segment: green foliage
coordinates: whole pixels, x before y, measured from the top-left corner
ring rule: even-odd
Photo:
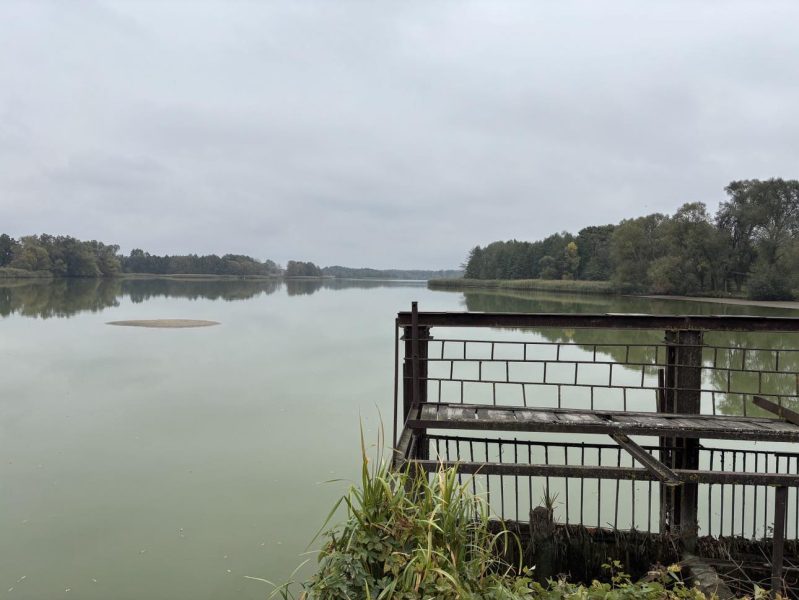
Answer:
[[[322,277],[322,270],[312,262],[292,261],[288,261],[285,272],[285,276],[290,277]]]
[[[567,280],[571,280],[576,278],[580,262],[577,244],[572,241],[567,243],[564,249],[562,279]]]
[[[0,279],[44,279],[51,278],[52,274],[48,271],[33,271],[11,268],[13,267],[0,267]]]
[[[120,262],[117,254],[119,247],[115,245],[107,245],[93,240],[86,242],[67,236],[53,236],[45,234],[38,236],[25,236],[16,241],[4,234],[0,236],[0,262],[4,262],[8,267],[28,272],[46,272],[54,276],[81,277],[101,277],[112,276],[120,272]]]
[[[649,292],[686,295],[742,293],[748,287],[748,296],[754,299],[790,299],[792,288],[799,285],[799,180],[770,179],[766,181],[748,180],[731,182],[725,189],[729,199],[721,203],[715,217],[711,216],[702,202],[685,203],[673,216],[655,214],[624,220],[620,224],[584,228],[575,237],[566,232],[554,235],[537,242],[508,241],[472,248],[464,266],[466,279],[553,279],[612,280],[616,289],[631,292]]]
[[[221,257],[214,255],[199,256],[195,255],[156,256],[135,248],[128,257],[119,255],[119,246],[106,244],[94,240],[82,241],[69,236],[54,236],[46,234],[22,237],[18,242],[4,233],[0,237],[0,268],[6,268],[6,277],[31,272],[47,273],[59,277],[112,277],[122,273],[222,275],[247,276],[280,276],[280,268],[271,259],[261,262],[249,256],[228,254]]]
[[[0,237],[0,267],[7,267],[12,261],[16,252],[17,252],[18,242],[6,234],[2,234]]]
[[[578,232],[576,243],[579,251],[580,261],[577,279],[600,281],[606,281],[611,278],[613,270],[610,254],[610,245],[613,233],[617,227],[614,225],[586,227]]]
[[[353,486],[342,500],[347,512],[345,522],[326,534],[326,541],[319,556],[318,571],[305,586],[306,593],[321,600],[345,598],[439,598],[444,599],[506,597],[502,577],[510,568],[495,558],[494,549],[504,534],[493,535],[489,532],[487,510],[483,501],[469,492],[467,484],[459,484],[456,471],[442,469],[430,477],[420,472],[393,472],[381,458],[371,465],[364,452],[360,486]]]
[[[186,255],[162,256],[152,255],[140,249],[133,249],[128,257],[122,257],[122,270],[127,273],[145,273],[167,275],[181,274],[208,275],[263,276],[275,276],[280,274],[280,269],[272,260],[261,262],[249,256],[228,254],[221,257],[217,255]]]
[[[360,484],[352,486],[332,509],[325,526],[342,505],[345,510],[344,521],[325,533],[315,574],[299,586],[302,590],[295,596],[296,585],[292,582],[277,587],[271,596],[306,600],[385,599],[412,600],[430,599],[455,600],[708,600],[697,588],[686,585],[679,576],[680,568],[676,566],[652,571],[646,581],[632,582],[619,561],[610,559],[604,566],[606,582],[593,581],[588,585],[581,585],[564,579],[550,580],[543,584],[532,580],[533,570],[519,565],[509,565],[497,558],[506,544],[519,542],[505,530],[493,535],[489,529],[488,511],[483,499],[470,493],[470,482],[458,483],[458,470],[441,468],[431,475],[417,470],[394,471],[380,456],[371,463],[364,449]]]
[[[789,300],[793,299],[790,282],[790,274],[783,268],[781,264],[770,264],[764,260],[756,263],[751,272],[747,285],[748,298],[759,300]]]

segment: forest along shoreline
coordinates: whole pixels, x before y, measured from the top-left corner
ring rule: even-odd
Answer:
[[[499,281],[509,280],[550,281],[557,286],[568,285],[560,282],[579,282],[581,286],[567,288],[573,292],[612,291],[624,293],[698,297],[745,297],[755,300],[794,300],[799,294],[799,180],[768,179],[733,181],[723,189],[727,195],[713,215],[702,201],[684,204],[672,215],[657,213],[622,220],[618,223],[585,227],[575,234],[564,231],[536,241],[494,241],[485,246],[475,246],[469,251],[464,265],[465,279]]]

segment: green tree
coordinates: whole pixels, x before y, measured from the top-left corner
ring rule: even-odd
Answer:
[[[39,240],[36,236],[25,236],[20,239],[20,246],[9,266],[20,269],[32,271],[41,271],[50,270],[52,265],[48,252],[41,244]]]
[[[739,291],[757,262],[757,279],[762,284],[771,278],[789,279],[786,263],[793,241],[799,230],[799,180],[770,179],[766,181],[754,180],[733,181],[725,189],[729,197],[728,201],[722,203],[716,217],[717,225],[729,236],[731,248],[730,257],[730,276]]]
[[[725,286],[729,252],[727,238],[713,224],[704,204],[699,202],[685,204],[679,208],[673,217],[666,218],[661,225],[661,241],[666,253],[652,262],[648,274],[651,290],[662,294],[687,294],[706,293],[721,289]]]
[[[649,270],[653,262],[665,254],[665,249],[661,241],[663,232],[662,227],[666,219],[664,215],[657,213],[646,216],[622,221],[614,231],[611,241],[611,255],[614,266],[613,281],[621,287],[634,290],[647,290],[650,286]]]
[[[322,276],[322,272],[320,268],[312,262],[292,261],[288,261],[285,273],[286,277],[318,277]]]
[[[570,241],[564,248],[562,279],[575,279],[579,268],[580,261],[580,257],[577,244],[573,241]]]
[[[0,267],[8,266],[13,260],[16,253],[19,247],[19,243],[15,240],[6,234],[2,234],[0,237]]]
[[[616,227],[615,225],[604,225],[587,227],[579,231],[576,240],[580,256],[580,263],[577,278],[588,280],[605,281],[610,279],[613,271],[613,266],[611,258],[611,239]]]
[[[466,261],[462,266],[464,270],[464,278],[471,279],[479,279],[482,268],[483,252],[479,245],[472,248],[470,251]]]

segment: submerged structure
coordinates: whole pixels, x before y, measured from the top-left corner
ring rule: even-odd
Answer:
[[[414,465],[428,471],[457,465],[461,477],[486,498],[494,514],[522,538],[525,563],[536,565],[537,577],[551,577],[563,572],[590,581],[609,556],[623,562],[629,571],[643,577],[652,563],[681,563],[701,584],[723,596],[752,591],[755,584],[799,598],[799,319],[782,317],[609,314],[543,314],[420,312],[415,302],[411,311],[397,314],[394,433],[395,467]]]

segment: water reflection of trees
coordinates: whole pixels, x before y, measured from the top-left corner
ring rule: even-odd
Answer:
[[[0,286],[0,316],[6,317],[12,314],[17,314],[28,317],[49,318],[71,316],[80,312],[97,312],[109,307],[118,306],[118,298],[121,294],[120,280],[90,278],[92,279],[63,279],[41,282]]]
[[[141,303],[157,297],[166,297],[183,298],[193,300],[201,299],[230,301],[250,299],[260,295],[271,295],[281,288],[281,281],[277,279],[238,279],[216,280],[165,279],[154,278],[152,279],[136,279],[122,280],[122,294],[129,297],[133,303]]]
[[[43,281],[5,284],[0,286],[0,316],[6,317],[12,314],[40,318],[69,317],[82,312],[98,312],[110,307],[118,306],[120,297],[129,297],[133,303],[140,303],[156,297],[170,297],[234,301],[249,299],[262,294],[269,295],[281,288],[280,280],[205,280],[133,279],[65,278]]]
[[[157,278],[134,279],[116,278],[60,278],[60,279],[12,281],[0,283],[0,318],[15,314],[23,316],[40,318],[69,317],[82,312],[98,312],[106,308],[117,306],[121,298],[128,297],[133,303],[141,303],[157,297],[232,301],[245,300],[273,294],[285,285],[288,296],[309,295],[321,290],[368,289],[379,287],[417,285],[406,282],[320,279],[312,280],[246,279],[203,279]]]
[[[717,413],[732,415],[772,416],[751,403],[753,394],[780,396],[785,406],[799,411],[799,335],[780,333],[707,332],[704,338],[703,363],[703,389],[712,390]],[[467,293],[463,297],[468,311],[496,312],[593,313],[619,312],[661,314],[719,315],[752,314],[752,307],[706,303],[652,300],[640,298],[596,297],[572,295]],[[644,370],[650,386],[657,376],[657,365],[665,363],[664,332],[652,331],[564,329],[539,329],[535,332],[548,342],[574,344],[586,352],[596,352],[622,365],[626,362],[654,364]],[[795,316],[795,311],[757,308],[757,314]],[[640,365],[626,370],[641,372]]]

